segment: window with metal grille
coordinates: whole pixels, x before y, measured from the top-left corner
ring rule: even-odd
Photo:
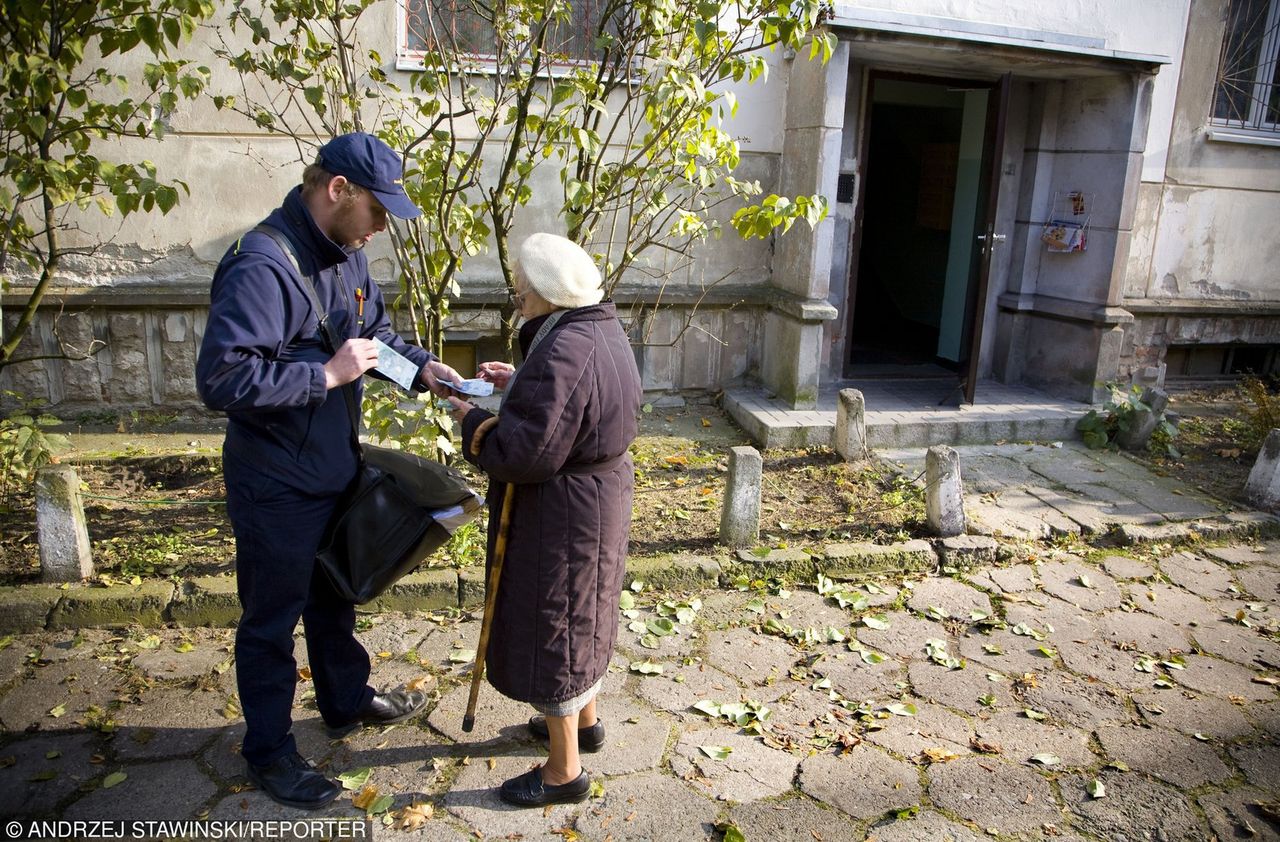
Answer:
[[[1280,134],[1280,8],[1280,0],[1230,0],[1227,25],[1220,61],[1211,121],[1214,125],[1267,134]]]
[[[420,63],[424,53],[438,48],[448,54],[468,56],[481,62],[496,60],[496,36],[489,17],[482,10],[491,7],[476,0],[402,0],[402,37],[400,41],[401,62]],[[571,4],[569,19],[554,24],[547,36],[546,53],[559,64],[579,64],[598,59],[600,51],[596,46],[596,35],[605,4],[602,0],[577,0]],[[611,21],[609,29],[615,31]]]

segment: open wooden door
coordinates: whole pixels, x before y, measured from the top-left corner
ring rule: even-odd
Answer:
[[[1006,72],[996,85],[988,102],[987,123],[987,136],[990,140],[985,146],[984,174],[986,195],[983,204],[983,217],[977,238],[980,247],[977,274],[977,289],[969,304],[970,316],[968,320],[972,327],[969,339],[966,371],[963,383],[963,401],[970,405],[974,402],[992,260],[996,248],[1005,242],[1006,234],[997,232],[998,196],[1002,173],[1003,150],[1012,76]]]

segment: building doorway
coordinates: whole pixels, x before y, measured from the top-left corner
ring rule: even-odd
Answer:
[[[968,377],[980,329],[976,319],[983,283],[985,222],[994,213],[990,168],[1001,133],[995,106],[1002,100],[992,83],[873,73],[869,82],[863,143],[864,179],[855,218],[855,249],[849,288],[846,376],[954,377],[958,383]]]

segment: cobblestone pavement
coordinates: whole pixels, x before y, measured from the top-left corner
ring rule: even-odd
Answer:
[[[1280,642],[1280,542],[1084,559],[1062,555],[911,581],[772,583],[680,594],[637,593],[619,628],[619,650],[600,699],[608,745],[583,760],[600,786],[585,803],[524,812],[501,805],[492,787],[537,762],[546,753],[521,728],[530,711],[484,688],[474,733],[460,731],[477,621],[462,615],[384,615],[361,622],[379,684],[418,682],[435,696],[429,713],[410,723],[327,740],[314,710],[302,646],[296,731],[302,751],[332,774],[347,774],[353,789],[321,815],[360,816],[354,798],[372,810],[378,839],[720,839],[735,826],[746,840],[1196,839],[1280,839]],[[236,702],[231,631],[200,629],[36,633],[6,639],[0,655],[0,816],[75,819],[301,818],[310,814],[278,807],[248,784],[236,749],[244,728]]]

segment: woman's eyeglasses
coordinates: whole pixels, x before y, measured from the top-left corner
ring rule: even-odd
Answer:
[[[518,308],[520,307],[524,299],[527,295],[528,291],[521,293],[516,293],[513,291],[509,291],[508,296],[509,300],[513,307]]]

